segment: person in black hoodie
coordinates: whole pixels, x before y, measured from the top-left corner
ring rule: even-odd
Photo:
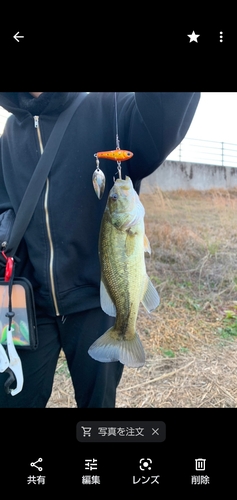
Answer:
[[[114,324],[114,319],[104,313],[100,306],[100,268],[98,252],[98,240],[100,225],[109,192],[113,185],[116,172],[116,163],[106,160],[100,163],[106,178],[105,194],[100,201],[95,194],[92,183],[92,176],[96,166],[94,156],[96,152],[116,149],[116,115],[121,149],[132,151],[134,156],[122,164],[122,175],[131,177],[135,190],[139,193],[141,181],[158,167],[185,136],[194,116],[200,97],[199,92],[126,92],[116,93],[117,113],[115,107],[115,92],[88,93],[75,113],[66,130],[33,216],[18,249],[15,276],[23,276],[31,281],[34,291],[39,339],[39,346],[36,351],[18,351],[23,366],[24,382],[22,391],[13,397],[4,391],[4,374],[0,374],[0,407],[46,407],[51,394],[56,367],[60,351],[64,350],[74,388],[78,408],[113,408],[116,402],[116,390],[122,376],[123,366],[120,362],[102,363],[91,358],[87,352],[91,344]],[[24,193],[58,116],[77,96],[78,92],[0,92],[0,105],[11,114],[7,120],[1,140],[0,189],[0,213],[12,207],[16,213]]]

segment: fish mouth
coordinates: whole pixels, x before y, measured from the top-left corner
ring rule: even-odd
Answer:
[[[128,199],[130,201],[129,206],[130,204],[129,209],[130,207],[135,205],[136,201],[136,197],[137,193],[134,191],[132,183],[129,177],[128,178],[127,176],[125,180],[121,179],[117,179],[114,183],[114,184],[110,191],[109,196],[109,198],[113,201],[122,200],[126,201],[124,202],[126,203]]]
[[[133,189],[133,184],[129,176],[125,176],[125,179],[121,179],[119,178],[114,181],[114,186],[116,186],[125,190]]]

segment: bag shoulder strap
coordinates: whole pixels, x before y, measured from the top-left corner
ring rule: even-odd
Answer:
[[[78,107],[87,95],[88,93],[84,92],[79,94],[72,104],[61,113],[58,118],[51,133],[44,150],[28,185],[16,215],[7,247],[6,254],[12,257],[14,256],[21,240],[27,228],[33,214],[53,162],[67,127],[70,121]]]

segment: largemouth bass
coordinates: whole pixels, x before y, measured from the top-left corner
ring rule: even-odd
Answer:
[[[99,239],[99,253],[101,268],[100,300],[103,311],[109,315],[116,317],[115,324],[93,343],[88,351],[91,357],[102,362],[109,362],[118,361],[130,367],[139,367],[145,363],[145,353],[140,339],[136,331],[136,323],[140,302],[142,302],[146,309],[150,312],[158,306],[160,301],[159,296],[146,271],[144,251],[151,252],[149,241],[145,234],[144,221],[145,210],[133,186],[131,179],[127,175],[125,180],[117,179],[109,194],[106,207],[102,218]]]

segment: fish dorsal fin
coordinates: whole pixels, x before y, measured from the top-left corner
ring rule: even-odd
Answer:
[[[158,293],[156,289],[147,274],[146,276],[144,290],[144,294],[142,299],[142,303],[149,313],[150,312],[154,310],[155,310],[158,306],[160,302],[160,298]]]
[[[147,236],[146,235],[145,233],[144,235],[144,252],[146,252],[150,254],[151,254],[151,248],[149,240]]]
[[[100,297],[101,307],[104,312],[110,316],[115,317],[116,317],[116,308],[102,280],[101,279],[100,286]]]

